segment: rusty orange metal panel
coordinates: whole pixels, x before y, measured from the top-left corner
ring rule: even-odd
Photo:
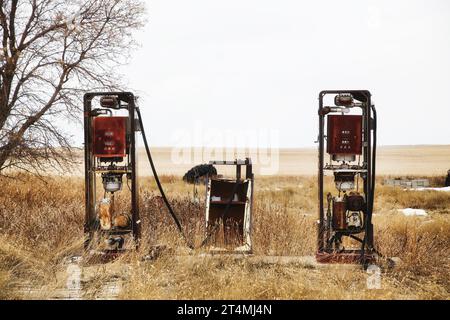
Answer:
[[[348,225],[347,224],[346,211],[347,213],[346,205],[346,201],[343,200],[339,201],[333,200],[333,204],[332,225],[334,230],[343,230],[347,229]]]
[[[94,156],[103,158],[124,157],[126,156],[126,129],[127,117],[95,117],[93,123],[93,152]]]

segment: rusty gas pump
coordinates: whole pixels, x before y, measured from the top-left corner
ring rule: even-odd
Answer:
[[[370,91],[364,90],[329,90],[320,92],[319,99],[319,138],[318,195],[319,208],[317,261],[323,263],[358,263],[367,264],[373,262],[377,256],[374,246],[372,217],[375,185],[376,127],[376,110],[372,104]],[[324,192],[326,187],[324,180],[325,173],[331,174],[334,181],[333,191]],[[330,158],[325,159],[326,153]]]
[[[94,241],[104,252],[113,253],[122,251],[126,248],[125,240],[132,238],[134,246],[138,246],[140,237],[140,223],[138,199],[137,163],[136,144],[136,133],[139,129],[135,111],[135,98],[133,94],[128,92],[103,92],[101,93],[88,93],[84,95],[84,133],[85,155],[85,222],[84,226],[85,238],[85,249],[90,248]],[[120,195],[120,206],[117,200]],[[94,108],[93,103],[99,104]],[[102,185],[99,189],[98,184]]]

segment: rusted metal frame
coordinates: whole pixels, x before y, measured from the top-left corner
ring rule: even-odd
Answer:
[[[210,161],[209,164],[214,165],[233,165],[237,167],[236,172],[236,187],[241,179],[241,166],[244,165],[246,166],[246,179],[250,180],[251,184],[251,193],[249,201],[250,205],[250,224],[249,229],[250,237],[251,239],[253,220],[253,208],[254,186],[254,178],[252,162],[250,158],[247,158],[243,161],[237,159],[233,161]],[[207,174],[207,178],[205,184],[206,188],[205,192],[206,196],[206,199],[209,199],[210,185],[211,187],[210,180],[211,178],[209,174]],[[210,205],[207,203],[207,207]],[[226,208],[224,212],[227,212]],[[250,246],[250,252],[252,249]],[[208,217],[205,218],[208,219]]]
[[[94,179],[92,179],[92,174],[91,168],[93,167],[92,158],[92,149],[91,133],[91,119],[90,115],[91,111],[91,104],[92,98],[88,95],[84,95],[84,136],[85,152],[84,156],[85,168],[85,216],[84,229],[85,237],[84,246],[86,250],[89,245],[93,235],[92,228],[93,230],[92,221],[92,213],[94,204],[93,199],[95,190]]]
[[[318,248],[318,252],[322,252],[325,250],[324,231],[325,233],[324,224],[324,219],[323,188],[323,181],[324,153],[324,115],[322,114],[323,104],[323,98],[326,93],[322,91],[319,96],[319,108],[318,112],[319,116],[319,135],[318,139],[319,143],[318,178],[318,189],[319,211],[318,238],[318,243],[317,241]]]
[[[249,215],[250,213],[249,222],[249,236],[251,240],[252,239],[252,235],[253,217],[253,207],[254,187],[254,176],[253,171],[252,162],[250,158],[246,158],[245,162],[246,164],[246,179],[250,181],[251,190],[250,195],[249,203],[250,207],[250,210]],[[252,246],[253,242],[250,240],[250,251],[252,251]]]
[[[254,182],[254,175],[253,173],[251,160],[249,158],[249,162],[247,166],[246,173],[246,177],[251,180],[250,209],[250,220],[249,233],[250,239],[252,239],[253,221],[254,206],[253,208],[254,201],[254,191],[255,187]],[[251,252],[252,250],[252,246],[250,248]],[[252,242],[251,242],[251,246],[254,243]]]
[[[246,163],[246,178],[249,179],[253,179],[253,171],[252,162],[250,158],[247,158],[246,161],[247,165]]]
[[[133,93],[127,94],[128,101],[128,108],[130,123],[130,150],[131,166],[132,170],[131,175],[131,194],[132,216],[132,226],[133,236],[137,247],[138,247],[141,236],[140,220],[138,187],[137,170],[136,140],[136,130],[135,107],[135,99]]]
[[[367,199],[366,204],[366,209],[365,232],[362,247],[363,253],[366,245],[371,251],[373,248],[373,227],[372,222],[373,200],[374,202],[373,195],[372,184],[375,177],[373,176],[372,167],[373,166],[372,159],[372,137],[371,110],[371,95],[367,90],[363,93],[366,97],[365,110],[366,115],[365,120],[365,134],[367,141],[367,152],[366,156],[367,166],[367,172],[366,187],[367,191],[366,196]]]
[[[139,222],[140,217],[139,210],[139,198],[138,193],[137,170],[136,141],[135,133],[136,131],[135,110],[135,99],[133,93],[129,92],[92,92],[84,94],[84,117],[85,165],[85,219],[84,230],[86,239],[84,245],[87,249],[91,240],[95,229],[93,223],[95,216],[95,179],[96,181],[92,152],[92,141],[91,132],[92,122],[91,118],[92,104],[92,98],[99,96],[116,96],[119,100],[127,103],[127,109],[130,121],[130,141],[129,164],[131,168],[131,204],[132,226],[132,233],[137,247],[141,236],[141,230]]]
[[[371,120],[371,95],[369,91],[365,90],[326,90],[319,93],[319,135],[318,139],[319,145],[318,185],[319,209],[318,244],[318,255],[322,254],[326,254],[325,241],[324,242],[325,232],[327,231],[327,239],[329,236],[330,230],[325,231],[324,221],[323,191],[324,149],[324,127],[323,98],[325,95],[332,94],[349,93],[355,95],[359,98],[364,97],[365,101],[363,102],[364,132],[363,161],[366,165],[367,172],[365,177],[363,177],[364,183],[364,191],[366,198],[366,218],[363,239],[359,239],[362,243],[362,249],[355,252],[360,252],[360,257],[359,261],[364,263],[368,261],[371,255],[365,254],[365,250],[366,244],[369,249],[373,250],[373,226],[371,221],[373,206],[372,187],[372,182],[375,178],[372,174],[372,150],[371,135],[372,131]],[[334,255],[344,255],[348,253],[331,254]]]
[[[376,261],[374,255],[367,253],[362,256],[360,250],[348,250],[348,251],[337,253],[327,253],[323,252],[316,255],[316,258],[319,263],[336,263],[351,264],[355,264],[372,263]]]

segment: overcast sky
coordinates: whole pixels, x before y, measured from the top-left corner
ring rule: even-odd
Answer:
[[[450,89],[450,0],[409,0],[389,1],[385,0],[311,1],[283,0],[154,0],[147,2],[149,21],[145,29],[136,36],[141,47],[134,55],[130,65],[123,72],[131,87],[139,95],[146,128],[153,146],[168,146],[185,144],[202,145],[224,145],[223,135],[229,135],[233,129],[246,138],[257,135],[259,148],[267,144],[276,144],[280,147],[313,147],[317,134],[318,93],[324,89],[367,89],[371,91],[379,114],[379,143],[383,145],[412,144],[450,144],[450,103],[447,96]]]

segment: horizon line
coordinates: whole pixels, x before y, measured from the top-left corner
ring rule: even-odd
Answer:
[[[247,146],[243,147],[233,146],[184,146],[162,145],[150,145],[151,148],[158,148],[162,149],[177,148],[181,149],[188,148],[200,148],[217,149],[221,148],[222,149],[252,149],[250,148],[257,149],[273,149],[270,147],[263,147]],[[450,143],[447,144],[396,144],[388,145],[390,144],[377,145],[377,148],[382,147],[441,147],[450,146]],[[284,150],[307,149],[314,149],[319,146],[306,146],[292,147],[288,146],[284,147],[273,148],[274,149]],[[79,146],[71,146],[74,148],[83,148],[83,144]],[[138,145],[137,148],[144,148],[144,145]]]

